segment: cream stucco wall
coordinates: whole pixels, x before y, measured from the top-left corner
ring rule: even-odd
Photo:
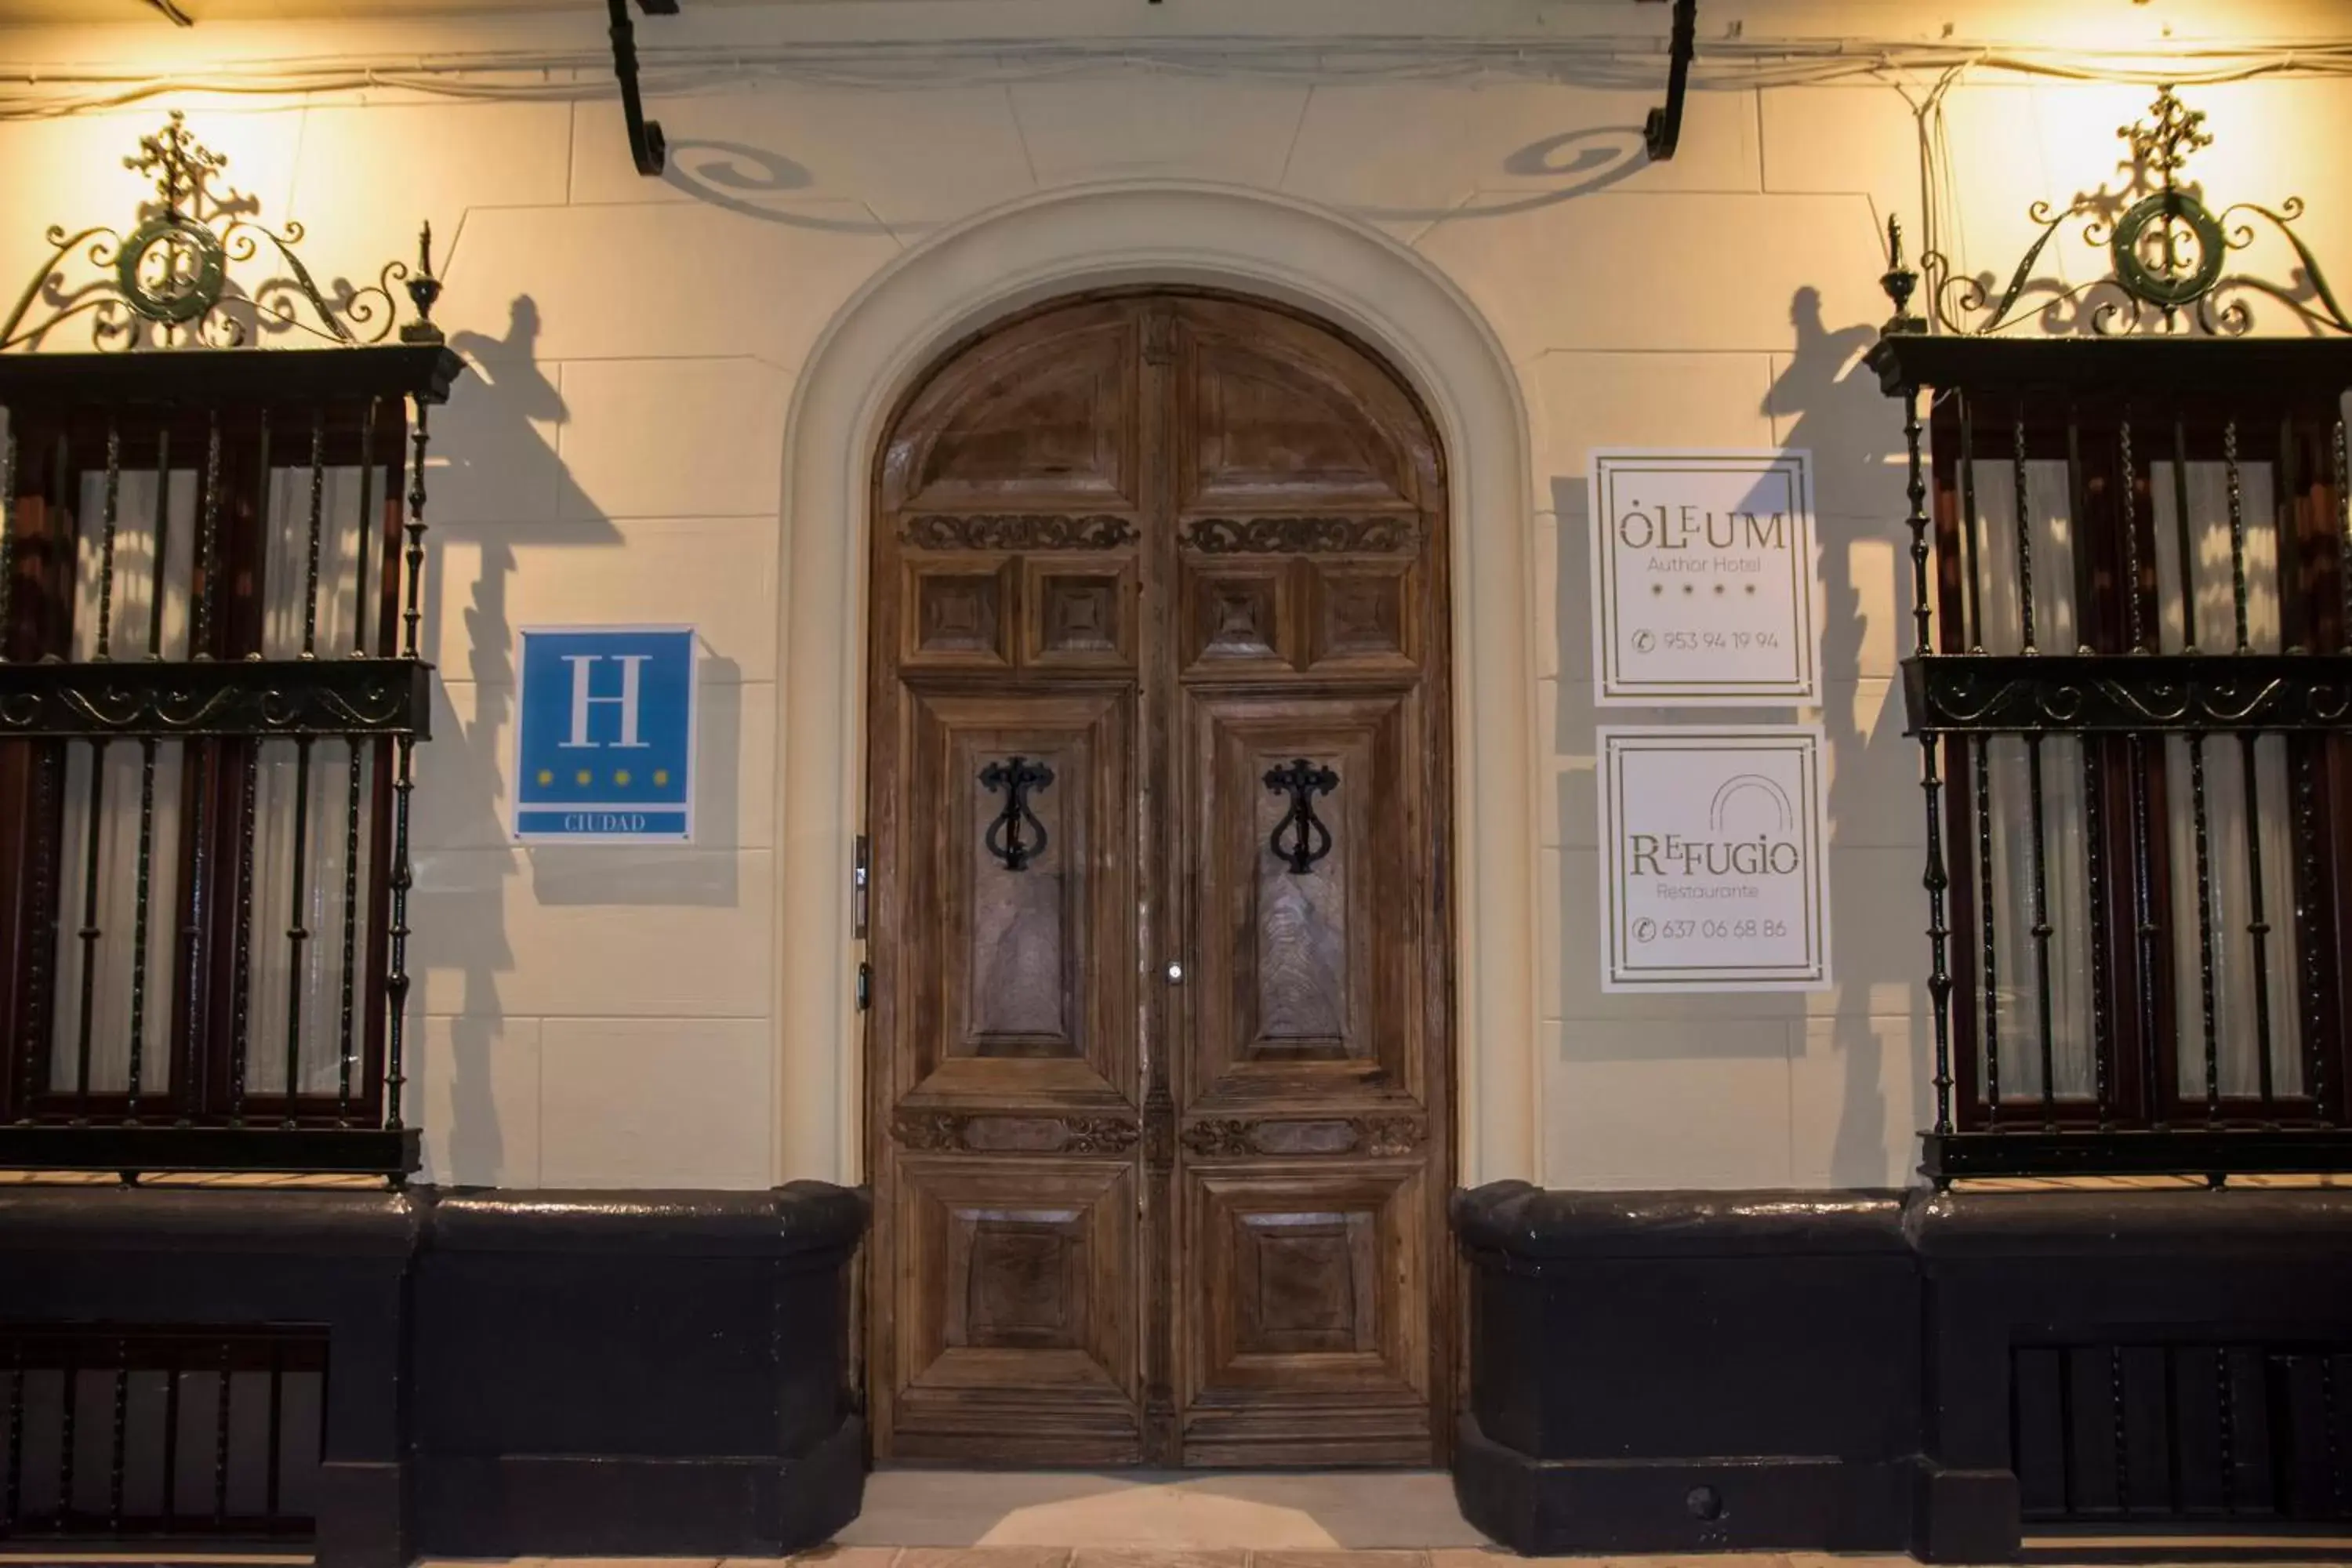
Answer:
[[[443,677],[436,737],[419,768],[415,1099],[434,1181],[532,1185],[759,1186],[798,1175],[853,1178],[856,1016],[847,1005],[845,858],[856,798],[857,490],[877,411],[932,348],[994,310],[1066,286],[1159,276],[1251,284],[1327,310],[1379,342],[1438,405],[1465,493],[1463,763],[1488,781],[1465,792],[1465,1175],[1576,1187],[1822,1187],[1904,1182],[1929,1103],[1916,756],[1891,685],[1909,610],[1897,413],[1854,363],[1887,309],[1875,286],[1885,216],[1922,209],[1921,69],[1809,86],[1717,70],[1692,98],[1679,158],[1646,165],[1638,126],[1658,94],[1611,68],[1429,80],[1090,62],[1061,71],[982,69],[976,58],[892,88],[750,79],[658,95],[672,173],[636,177],[610,96],[556,79],[477,102],[404,87],[232,98],[184,91],[126,110],[0,121],[0,275],[25,276],[47,223],[116,220],[138,194],[118,160],[165,106],[184,107],[265,211],[302,218],[320,276],[368,279],[431,218],[448,289],[437,314],[474,368],[435,427],[425,639]],[[1835,990],[1812,995],[1613,996],[1600,991],[1584,466],[1595,444],[1806,447],[1818,461],[1824,705],[1831,765]],[[514,849],[502,836],[518,624],[693,621],[709,645],[699,843],[688,849]],[[2027,235],[2025,207],[2104,180],[2150,89],[1984,68],[1942,91],[1945,242],[1974,268],[2006,268]],[[2352,81],[2295,77],[2188,89],[2220,137],[2200,169],[2211,186],[2267,202],[2301,190],[2322,258],[2352,253],[2352,205],[2334,201],[2352,133]],[[0,58],[114,59],[459,54],[555,36],[595,48],[594,19],[326,30],[316,25],[0,32]],[[906,30],[909,6],[736,6],[709,26],[730,39]],[[920,8],[956,37],[1054,37],[1052,7],[971,0]],[[1889,8],[1748,5],[1749,44],[1769,25],[1867,39]],[[1560,26],[1598,26],[1599,6],[1538,7]],[[1478,5],[1461,37],[1496,36],[1508,18]],[[2280,22],[2326,33],[2324,11],[2280,7]],[[1213,34],[1219,15],[1197,11],[1170,29]],[[1618,709],[1611,721],[1706,718]]]

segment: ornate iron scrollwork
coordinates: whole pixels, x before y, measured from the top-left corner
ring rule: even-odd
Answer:
[[[2289,196],[2274,207],[2243,201],[2212,211],[2198,185],[2181,176],[2190,155],[2211,143],[2203,111],[2189,109],[2168,86],[2161,89],[2146,120],[2117,130],[2130,152],[2124,187],[2080,193],[2062,209],[2044,200],[2028,209],[2038,232],[1997,295],[1994,274],[1958,274],[1948,258],[1932,249],[1921,257],[1927,317],[1910,318],[1902,304],[1919,279],[1896,260],[1885,281],[1891,295],[1901,284],[1895,331],[1992,334],[2036,318],[2047,328],[2084,327],[2102,336],[2190,330],[2209,335],[2242,336],[2253,323],[2247,294],[2264,294],[2289,308],[2310,328],[2352,333],[2352,324],[2307,245],[2293,226],[2305,210],[2300,197]],[[2108,275],[2075,286],[2035,273],[2053,240],[2069,224],[2078,225],[2084,243],[2108,253]],[[2292,248],[2296,276],[2292,285],[2231,269],[2231,255],[2252,247],[2265,226]]]
[[[1331,851],[1332,835],[1313,810],[1313,796],[1330,794],[1340,781],[1334,770],[1300,757],[1281,767],[1271,769],[1264,775],[1264,784],[1272,793],[1291,795],[1290,808],[1270,835],[1268,846],[1276,858],[1286,862],[1292,874],[1304,874]],[[1290,847],[1283,847],[1286,832],[1291,836]]]
[[[428,314],[440,283],[431,277],[428,229],[416,271],[394,260],[366,288],[338,279],[331,294],[321,290],[296,250],[305,233],[297,220],[274,230],[254,218],[259,204],[247,195],[214,192],[211,183],[228,160],[200,144],[175,110],[160,132],[144,138],[124,165],[152,179],[156,194],[128,234],[99,225],[70,233],[58,225],[46,231],[50,253],[0,324],[0,349],[40,346],[47,333],[76,316],[89,316],[93,348],[121,350],[163,346],[240,347],[266,335],[297,330],[341,346],[378,342],[391,335],[396,313],[394,285],[403,283],[419,315],[400,332],[409,343],[442,341]],[[266,254],[278,272],[240,284],[232,273]],[[79,254],[96,276],[69,279],[68,263]]]
[[[978,774],[980,784],[992,794],[1003,793],[1005,805],[985,833],[985,846],[1010,871],[1020,871],[1045,851],[1048,841],[1047,830],[1027,804],[1030,790],[1050,787],[1055,776],[1049,765],[1017,754],[1000,762],[992,762]]]

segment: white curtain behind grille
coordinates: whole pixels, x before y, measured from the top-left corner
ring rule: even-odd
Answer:
[[[289,931],[298,923],[293,879],[299,747],[289,740],[264,742],[257,773],[247,1088],[253,1094],[284,1092],[289,1007],[300,1022],[294,1079],[300,1092],[333,1095],[341,1081],[351,747],[337,740],[311,745],[299,924],[308,930],[298,975]],[[141,746],[118,740],[104,749],[96,900],[84,898],[90,853],[89,779],[94,750],[78,742],[69,748],[60,874],[60,919],[50,1084],[69,1092],[79,1086],[84,976],[89,981],[90,1089],[120,1093],[128,1084],[139,841]],[[142,1093],[167,1088],[175,1007],[175,960],[180,944],[184,742],[159,745],[148,889],[149,911],[142,1069]],[[302,652],[310,551],[310,478],[307,468],[272,472],[264,580],[264,657],[293,658]],[[155,579],[152,542],[156,480],[152,470],[121,475],[116,512],[110,651],[117,661],[144,660]],[[353,645],[361,475],[357,469],[329,469],[322,489],[316,654],[321,660],[347,658]],[[171,474],[162,657],[170,661],[187,658],[198,484],[192,468]],[[86,660],[96,654],[105,510],[103,474],[86,474],[81,498],[72,658]],[[367,639],[376,647],[383,485],[370,494]],[[364,1049],[366,931],[353,951],[352,1052]],[[363,922],[370,891],[369,835],[360,835],[356,906]],[[373,768],[362,742],[362,823],[372,815]],[[215,898],[234,898],[236,866],[227,859],[214,869]],[[78,932],[87,925],[100,931],[86,966]]]
[[[2284,740],[2264,736],[2256,746],[2256,799],[2249,801],[2241,743],[2234,736],[2211,736],[2203,742],[2207,859],[2220,1091],[2224,1097],[2258,1094],[2261,1059],[2254,933],[2256,919],[2268,925],[2262,972],[2267,984],[2270,1054],[2275,1093],[2299,1093],[2303,1079],[2294,912],[2294,803]],[[2193,766],[2189,739],[2174,736],[2164,746],[2171,897],[2166,918],[2175,972],[2179,1088],[2192,1104],[2206,1094],[2203,966],[2208,948],[2200,926]],[[2227,468],[2221,463],[2190,462],[2187,473],[2198,643],[2205,653],[2229,653],[2237,647]],[[2242,462],[2240,473],[2249,644],[2257,652],[2281,650],[2278,539],[2272,465]],[[2187,635],[2173,464],[2160,461],[2150,466],[2158,590],[2158,633],[2162,652],[2182,652]],[[2259,848],[2263,898],[2259,914],[2252,900],[2253,847]]]
[[[1979,1071],[1996,1047],[2001,1100],[2039,1100],[2044,1087],[2041,952],[2033,933],[2036,878],[2032,763],[2026,740],[2004,736],[1989,743],[1990,859],[1984,883],[1994,928],[1993,1027],[1980,1032]],[[2051,736],[2041,741],[2041,875],[2048,942],[2050,1084],[2058,1098],[2089,1098],[2094,1089],[2088,873],[2084,834],[2084,748],[2071,737]],[[2032,572],[2035,647],[2045,654],[2072,653],[2078,642],[2068,468],[2063,461],[2032,461],[2025,466],[2027,539]],[[1974,464],[1980,623],[1987,653],[2023,653],[2023,588],[2014,465],[2007,460],[1979,460]],[[1980,931],[1960,933],[1981,966],[1985,938]],[[1987,999],[1979,968],[1978,1002]]]
[[[303,879],[299,906],[294,884],[299,748],[291,741],[271,741],[263,745],[257,776],[255,855],[252,1033],[247,1084],[252,1093],[281,1093],[286,1089],[289,1007],[298,1024],[297,1092],[334,1094],[344,1047],[341,1022],[349,779],[350,746],[338,740],[312,744],[301,847]],[[264,657],[298,658],[303,647],[310,510],[310,475],[306,469],[274,473],[265,580]],[[320,659],[346,658],[352,644],[360,473],[331,469],[323,489],[316,648]],[[366,953],[355,946],[351,1048],[355,1057],[364,1047]],[[364,831],[358,847],[358,908],[363,925],[368,898],[369,846]],[[381,519],[370,518],[370,596],[380,587]],[[365,742],[360,742],[362,763],[360,810],[365,823],[373,793]],[[287,933],[298,924],[310,934],[301,945],[298,982],[295,946]],[[372,641],[379,628],[372,603],[367,626]]]
[[[114,740],[100,750],[77,742],[67,746],[49,1087],[69,1092],[80,1089],[87,993],[88,1088],[95,1093],[121,1093],[129,1087],[138,927],[142,748],[138,741]],[[184,747],[173,741],[156,746],[148,874],[143,1002],[140,1032],[142,1095],[169,1088],[174,969],[180,946],[181,829]],[[108,636],[110,657],[123,663],[146,661],[156,582],[157,474],[152,468],[121,473],[117,487]],[[187,589],[195,546],[197,474],[192,469],[167,475],[161,657],[185,658],[190,629]],[[105,476],[86,473],[79,499],[71,659],[85,662],[97,657],[105,554]],[[91,841],[90,787],[94,767],[101,775],[94,899],[90,895]]]

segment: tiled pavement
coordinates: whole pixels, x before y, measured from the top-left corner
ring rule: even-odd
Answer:
[[[1515,1563],[1576,1563],[1581,1568],[1919,1568],[1907,1557],[1832,1557],[1816,1554],[1746,1554],[1719,1556],[1526,1559],[1491,1548],[1444,1548],[1425,1550],[1252,1551],[1243,1549],[979,1547],[834,1547],[791,1558],[519,1559],[497,1568],[778,1568],[779,1563],[808,1568],[1503,1568]],[[430,1563],[425,1568],[494,1568],[478,1561]]]
[[[1527,1559],[1494,1549],[1446,1548],[1426,1550],[1293,1551],[1000,1547],[940,1548],[830,1547],[793,1558],[615,1558],[517,1559],[503,1564],[454,1560],[425,1564],[424,1568],[779,1568],[780,1563],[810,1568],[1506,1568],[1511,1564],[1574,1564],[1578,1568],[1920,1568],[1905,1556],[1836,1556],[1816,1553],[1751,1553],[1693,1556],[1671,1555]],[[2263,1568],[2323,1568],[2321,1563],[2271,1559]],[[2326,1561],[2339,1568],[2345,1560],[2337,1555]]]

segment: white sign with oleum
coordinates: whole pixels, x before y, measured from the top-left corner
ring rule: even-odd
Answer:
[[[1826,829],[1818,726],[1599,729],[1604,990],[1609,992],[1801,991],[1829,986]]]
[[[1791,705],[1818,698],[1811,591],[1815,567],[1809,454],[1791,450],[1727,451],[1611,448],[1592,453],[1590,494],[1593,561],[1596,700],[1601,705]]]

